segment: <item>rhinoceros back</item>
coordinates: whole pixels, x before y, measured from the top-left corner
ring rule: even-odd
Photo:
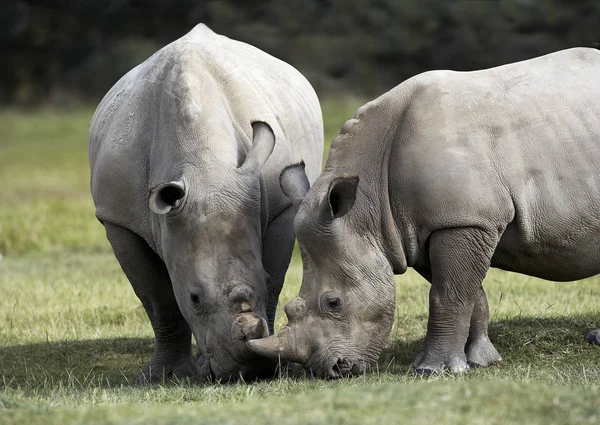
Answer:
[[[99,105],[92,120],[89,137],[89,157],[91,168],[91,186],[97,217],[128,228],[141,236],[154,248],[151,213],[148,208],[149,187],[168,179],[179,168],[190,162],[198,166],[216,156],[224,161],[244,155],[252,143],[252,121],[265,121],[273,128],[277,145],[262,171],[271,212],[284,208],[286,202],[279,188],[278,179],[281,169],[292,162],[305,161],[307,178],[312,183],[320,171],[323,145],[323,128],[320,107],[314,90],[302,75],[291,66],[251,46],[216,34],[203,25],[198,25],[188,34],[165,47],[122,77],[110,90]]]
[[[492,266],[553,280],[573,280],[598,273],[597,236],[600,231],[600,106],[600,84],[600,52],[593,49],[573,48],[525,61],[476,72],[434,71],[415,77],[382,97],[379,103],[402,105],[395,117],[399,117],[390,158],[391,201],[399,228],[409,229],[413,240],[423,241],[435,230],[451,227],[498,228],[502,234],[492,262]],[[416,258],[423,253],[413,252],[408,258]]]

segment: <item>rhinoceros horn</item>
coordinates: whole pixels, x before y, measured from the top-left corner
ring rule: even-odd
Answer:
[[[287,326],[278,334],[265,338],[251,340],[246,342],[247,348],[254,353],[261,356],[277,360],[285,360],[303,364],[308,360],[304,350],[297,350],[298,347],[294,331],[291,327]]]

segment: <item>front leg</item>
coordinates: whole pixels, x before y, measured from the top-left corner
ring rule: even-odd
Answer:
[[[139,377],[140,383],[157,382],[195,376],[198,371],[191,350],[191,331],[180,311],[175,298],[168,272],[164,264],[158,256],[141,237],[125,228],[105,222],[104,226],[115,255],[147,313],[155,334],[155,344],[153,357],[144,367]]]
[[[502,360],[500,355],[490,340],[488,336],[489,312],[489,308],[486,296],[482,286],[476,296],[474,302],[474,308],[470,324],[469,336],[466,346],[466,355],[468,364],[472,367],[485,367]]]
[[[295,209],[290,206],[277,216],[268,224],[263,240],[263,266],[265,270],[269,275],[267,309],[267,320],[270,335],[274,334],[274,322],[278,300],[284,281],[286,272],[289,266],[294,245],[295,236],[293,228],[293,222],[295,215]]]
[[[477,228],[457,228],[437,231],[431,235],[429,247],[431,270],[430,311],[424,352],[413,365],[418,373],[427,375],[448,369],[455,373],[461,373],[469,369],[465,350],[476,300],[480,295],[482,282],[490,265],[491,258],[497,243],[497,235]]]

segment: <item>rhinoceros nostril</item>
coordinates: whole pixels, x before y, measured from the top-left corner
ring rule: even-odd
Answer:
[[[362,363],[354,363],[356,364],[352,365],[351,372],[352,375],[356,376],[361,375],[365,373],[366,369],[365,365]]]
[[[338,365],[339,359],[334,357],[333,362],[333,363],[326,372],[327,372],[325,377],[331,379],[337,379],[341,377],[341,374]]]
[[[348,376],[354,373],[355,369],[357,372],[360,369],[353,367],[356,366],[346,359],[342,358],[334,358],[332,361],[332,365],[328,371],[329,378],[335,379]]]

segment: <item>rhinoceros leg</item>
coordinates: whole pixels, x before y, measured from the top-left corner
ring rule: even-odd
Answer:
[[[424,351],[414,364],[417,373],[426,374],[437,373],[447,369],[455,373],[460,373],[469,369],[465,352],[465,348],[469,335],[470,326],[476,299],[480,296],[481,284],[490,265],[490,261],[497,242],[497,237],[475,228],[456,228],[437,231],[431,235],[429,248],[432,278],[432,284],[429,298],[430,308],[428,326]]]
[[[502,358],[490,340],[487,333],[490,316],[490,312],[485,292],[482,285],[476,294],[473,306],[473,313],[471,316],[471,322],[469,326],[469,336],[465,347],[465,351],[467,358],[467,364],[472,367],[485,367],[502,360]],[[431,284],[431,268],[415,267],[414,269]],[[418,364],[422,358],[420,358],[414,363]]]
[[[472,318],[471,316],[469,335],[465,349],[468,364],[472,367],[485,367],[502,360],[501,357],[488,337],[489,307],[484,289],[481,286],[478,293],[475,297]]]
[[[263,267],[270,277],[268,284],[267,317],[269,332],[272,336],[274,332],[274,320],[279,297],[284,281],[286,272],[289,266],[293,249],[295,236],[293,228],[293,222],[295,214],[294,208],[289,207],[277,216],[269,223],[263,238]]]
[[[177,305],[166,267],[155,252],[151,249],[143,239],[134,233],[122,227],[104,222],[105,229],[115,255],[138,297],[141,301],[151,322],[155,335],[155,347],[153,357],[143,368],[139,378],[141,383],[152,382],[159,382],[172,379],[195,375],[196,369],[195,363],[191,353],[191,332]]]
[[[467,364],[472,367],[485,367],[502,360],[499,354],[488,337],[489,309],[485,292],[482,285],[475,295],[473,310],[470,323],[469,334],[465,348]],[[415,267],[415,270],[431,283],[432,279],[431,268]],[[422,358],[420,358],[414,363],[418,364]]]

